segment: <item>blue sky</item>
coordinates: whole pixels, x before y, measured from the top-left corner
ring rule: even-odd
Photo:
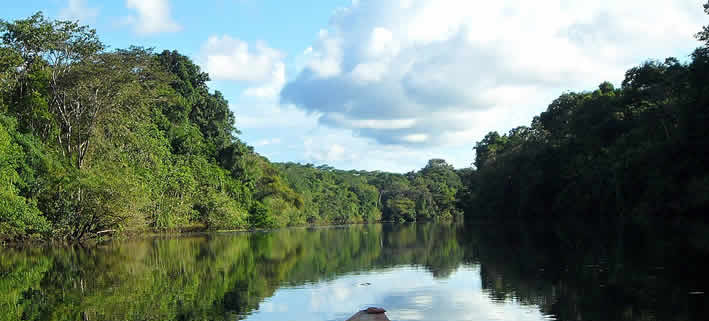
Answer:
[[[10,20],[26,17],[40,10],[52,18],[77,19],[96,28],[103,41],[114,49],[135,45],[181,51],[212,75],[211,88],[221,91],[230,102],[245,141],[271,160],[333,165],[339,168],[405,172],[423,167],[429,158],[444,158],[457,167],[466,167],[474,160],[473,145],[490,130],[504,131],[526,124],[562,92],[595,88],[603,80],[619,84],[625,70],[646,60],[676,56],[683,59],[699,44],[691,37],[707,20],[701,9],[702,0],[656,0],[544,1],[505,0],[490,2],[447,0],[311,0],[291,1],[259,0],[206,0],[202,1],[152,0],[29,0],[4,2],[0,18]]]

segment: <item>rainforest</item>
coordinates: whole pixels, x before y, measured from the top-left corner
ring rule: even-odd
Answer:
[[[258,69],[274,58],[282,73],[277,88],[293,108],[336,125],[360,127],[357,138],[367,149],[347,156],[373,159],[353,163],[386,166],[381,159],[418,164],[413,171],[358,170],[286,158],[245,137],[250,129],[239,122],[262,105],[235,108],[227,99],[243,99],[218,80],[220,69],[209,69],[190,48],[111,47],[85,20],[37,13],[0,23],[0,320],[309,320],[340,321],[369,312],[394,320],[704,320],[709,312],[709,109],[709,25],[694,31],[695,48],[677,57],[656,57],[643,40],[651,32],[673,35],[662,18],[684,27],[675,2],[658,2],[626,12],[615,2],[596,12],[597,33],[579,12],[594,10],[591,4],[543,2],[507,4],[501,18],[517,28],[535,30],[539,48],[526,48],[494,29],[510,30],[492,17],[482,32],[462,23],[458,35],[426,47],[424,37],[445,34],[458,11],[495,12],[481,3],[469,8],[464,1],[403,1],[391,7],[389,2],[358,0],[333,14],[329,29],[319,31],[317,44],[304,52],[320,62],[286,82],[284,57],[263,43],[255,44],[256,61],[243,49],[244,67]],[[494,118],[508,116],[469,106],[459,110],[445,104],[463,101],[473,104],[489,99],[486,84],[512,76],[514,84],[559,80],[582,68],[593,81],[585,90],[554,91],[522,126],[492,132]],[[608,74],[591,66],[572,68],[591,56],[576,52],[566,61],[544,44],[557,44],[542,33],[556,23],[569,34],[553,34],[554,39],[590,41],[594,46],[573,47],[596,52],[604,41],[628,51],[636,50],[618,40],[633,34],[647,58],[623,65],[624,75],[594,85]],[[103,2],[103,6],[139,12],[118,22],[113,31],[135,24],[132,41],[149,33],[172,33],[188,39],[191,34],[170,18],[168,0]],[[374,26],[371,42],[382,46],[359,47],[359,31],[392,17],[408,27],[407,36],[420,36],[415,45],[395,42],[402,31]],[[470,61],[490,43],[497,55],[539,60],[550,76],[531,77],[526,63],[504,65],[505,58],[486,56],[483,63]],[[477,138],[463,140],[467,164],[461,167],[458,153],[424,145],[442,137],[453,138],[482,129]],[[317,54],[344,55],[342,48],[369,58],[387,56],[383,60],[351,65],[351,74],[337,75],[345,64]],[[400,83],[423,105],[397,106],[389,77]],[[359,110],[383,115],[345,114],[363,106],[337,101],[372,93],[375,105]],[[223,29],[242,27],[231,18],[204,6],[205,15]],[[267,129],[303,141],[281,114]],[[416,77],[401,79],[385,74],[398,68],[422,68]],[[507,101],[533,105],[535,92],[521,90]],[[346,136],[339,137],[336,157],[352,151]],[[548,9],[575,23],[542,21]],[[298,29],[284,16],[276,16],[290,30],[277,35],[291,37]],[[70,13],[94,4],[83,1],[68,1]],[[311,104],[311,96],[335,111],[329,115]],[[156,20],[135,18],[151,10],[165,13]],[[606,50],[608,61],[627,59],[620,51]],[[240,6],[266,6],[268,1],[235,1]],[[224,36],[220,38],[245,49],[249,42]],[[477,111],[488,121],[466,121]],[[420,66],[404,63],[421,53]],[[522,112],[533,107],[514,105],[510,110]],[[423,116],[410,111],[427,104]],[[106,19],[97,21],[106,35]],[[412,11],[430,19],[410,18]],[[195,3],[178,2],[182,10]],[[233,4],[222,0],[214,8]],[[646,28],[654,18],[658,28]]]
[[[50,20],[40,12],[28,18],[1,24],[0,81],[0,236],[5,240],[43,239],[76,241],[128,232],[199,230],[238,230],[312,224],[331,224],[438,219],[450,220],[462,215],[455,205],[455,195],[463,186],[454,168],[443,160],[433,159],[419,172],[403,174],[337,170],[326,165],[275,164],[255,152],[251,146],[239,139],[234,116],[222,94],[206,87],[210,78],[189,58],[176,51],[160,51],[135,47],[108,51],[92,28],[69,21]]]
[[[696,36],[702,43],[688,59],[649,60],[627,71],[620,88],[606,81],[590,91],[563,93],[527,126],[517,127],[504,134],[491,132],[471,148],[471,167],[457,169],[442,159],[430,159],[421,170],[402,174],[373,171],[340,170],[324,165],[271,162],[240,139],[235,116],[221,92],[208,89],[209,76],[188,57],[176,51],[137,47],[109,50],[93,29],[78,22],[48,19],[40,11],[29,18],[0,22],[0,237],[6,242],[29,240],[79,241],[94,238],[162,231],[236,230],[353,223],[476,220],[494,221],[519,220],[583,227],[591,225],[640,224],[657,219],[687,227],[705,220],[709,202],[709,137],[706,125],[709,121],[709,30],[701,30]]]

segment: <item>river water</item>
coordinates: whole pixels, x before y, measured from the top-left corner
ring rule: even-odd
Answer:
[[[626,236],[609,240],[569,240],[500,227],[432,224],[362,225],[320,228],[296,228],[267,232],[206,234],[114,242],[88,247],[11,249],[0,250],[0,320],[270,320],[289,321],[344,320],[358,310],[371,306],[383,307],[391,320],[707,320],[707,267],[702,244],[685,244],[682,238],[654,239],[650,244],[634,234],[635,242],[626,241]]]

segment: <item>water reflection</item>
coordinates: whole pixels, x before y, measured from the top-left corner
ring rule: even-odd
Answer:
[[[252,321],[281,320],[344,320],[355,311],[373,305],[385,306],[388,310],[387,315],[393,320],[544,320],[538,307],[523,305],[511,300],[506,302],[492,302],[480,289],[480,270],[478,265],[465,265],[453,271],[445,278],[436,278],[427,270],[411,266],[405,266],[356,274],[345,275],[335,280],[300,287],[279,289],[272,298],[267,299],[260,309],[246,319]],[[371,286],[362,286],[363,283],[371,283]]]
[[[706,289],[700,250],[683,250],[684,261],[663,261],[668,255],[662,256],[662,265],[650,264],[655,248],[636,251],[629,255],[600,241],[589,243],[585,251],[566,251],[563,242],[534,238],[519,231],[440,224],[372,225],[309,229],[288,229],[273,232],[218,234],[112,243],[88,249],[79,247],[69,248],[6,250],[0,251],[0,320],[343,320],[356,311],[370,305],[384,306],[393,320],[704,320],[705,295],[692,294]],[[666,252],[677,251],[665,242]]]
[[[705,241],[707,233],[688,234],[685,227],[668,225],[663,222],[653,223],[648,221],[645,225],[628,224],[597,226],[579,226],[578,230],[561,229],[555,225],[510,223],[500,226],[486,224],[470,226],[464,237],[465,248],[473,249],[473,258],[481,263],[481,278],[484,291],[493,300],[518,300],[521,304],[537,305],[542,313],[560,320],[708,320],[709,302],[706,295],[692,295],[693,290],[709,288],[709,279],[707,274],[709,246]]]

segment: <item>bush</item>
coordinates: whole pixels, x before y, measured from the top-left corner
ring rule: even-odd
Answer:
[[[32,233],[42,233],[48,230],[49,224],[42,214],[37,208],[35,202],[18,195],[18,189],[15,185],[22,182],[17,170],[21,166],[24,159],[24,154],[21,148],[15,141],[11,134],[15,132],[15,124],[14,119],[0,115],[0,235],[4,238],[16,238]]]
[[[226,194],[210,192],[196,207],[208,228],[213,229],[241,229],[247,227],[247,218],[248,214],[240,205],[240,204]]]

